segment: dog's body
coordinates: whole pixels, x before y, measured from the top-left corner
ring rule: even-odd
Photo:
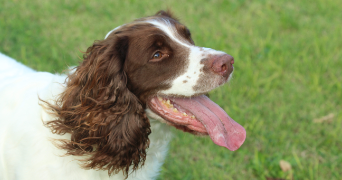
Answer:
[[[0,113],[1,117],[0,124],[0,180],[26,180],[30,179],[35,180],[69,180],[124,179],[124,175],[120,173],[108,177],[108,171],[96,170],[91,169],[87,170],[80,169],[80,162],[76,160],[74,156],[62,156],[66,152],[57,148],[51,142],[52,139],[70,139],[69,133],[63,136],[52,134],[50,130],[44,126],[42,120],[47,121],[54,119],[39,105],[38,96],[45,100],[54,100],[64,90],[66,75],[56,75],[44,72],[37,72],[29,68],[0,53]],[[150,141],[150,146],[147,154],[147,158],[143,167],[130,175],[128,179],[153,179],[158,175],[159,169],[163,162],[167,149],[167,145],[170,139],[169,127],[166,124],[158,123],[151,118],[151,129],[153,133],[149,137]],[[153,129],[161,129],[157,131],[153,131]]]
[[[157,15],[137,20],[132,23],[118,27],[107,34],[105,40],[96,43],[88,49],[83,62],[69,75],[54,75],[49,73],[37,72],[0,53],[0,180],[23,179],[57,179],[125,179],[153,179],[157,176],[166,154],[171,135],[168,124],[192,134],[209,135],[216,144],[235,151],[245,140],[245,131],[216,105],[203,94],[227,82],[233,70],[233,58],[222,52],[195,46],[188,30],[168,13],[160,12]]]

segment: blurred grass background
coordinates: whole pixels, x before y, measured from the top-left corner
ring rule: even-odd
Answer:
[[[42,71],[61,72],[69,65],[76,65],[81,55],[78,50],[85,51],[96,39],[103,39],[107,32],[116,27],[140,17],[151,15],[162,9],[170,8],[191,31],[196,45],[225,51],[235,57],[235,70],[232,82],[210,93],[212,99],[227,111],[229,115],[246,128],[248,138],[239,150],[232,152],[213,144],[210,138],[201,138],[175,130],[175,135],[171,145],[169,154],[163,167],[159,179],[171,180],[178,179],[190,180],[209,179],[266,179],[270,180],[283,179],[342,179],[342,82],[342,1],[330,0],[301,1],[285,0],[274,1],[270,0],[233,0],[229,1],[217,0],[210,1],[202,0],[191,1],[131,0],[122,1],[108,0],[97,1],[65,0],[46,1],[42,0],[1,0],[0,5],[0,51],[35,69]],[[289,162],[292,167],[290,171],[284,172],[279,165],[280,159]]]

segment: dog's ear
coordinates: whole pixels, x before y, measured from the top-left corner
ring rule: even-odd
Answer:
[[[146,150],[149,145],[148,135],[151,133],[149,121],[139,100],[127,87],[127,77],[123,67],[128,46],[128,38],[114,34],[102,41],[98,41],[88,48],[83,57],[84,61],[77,67],[75,72],[68,76],[66,89],[59,98],[56,105],[48,105],[57,116],[55,120],[45,123],[55,133],[60,134],[71,133],[71,140],[59,140],[59,147],[67,150],[67,155],[72,155],[90,157],[84,160],[83,167],[102,170],[108,170],[109,176],[113,173],[118,173],[121,169],[127,177],[129,171],[138,169],[139,165],[143,165],[146,158]]]

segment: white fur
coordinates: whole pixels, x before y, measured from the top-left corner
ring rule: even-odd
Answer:
[[[47,114],[39,104],[38,97],[49,102],[53,102],[59,94],[63,92],[66,75],[56,75],[44,72],[37,72],[0,53],[0,180],[80,180],[111,179],[115,180],[124,178],[123,174],[121,173],[109,177],[107,171],[86,170],[80,168],[78,158],[73,156],[61,156],[66,152],[58,149],[51,143],[51,139],[70,139],[70,135],[61,136],[52,134],[49,129],[44,126],[42,120],[47,121],[54,119],[51,115]],[[208,55],[223,54],[223,52],[214,50],[207,48],[202,48],[192,45],[181,39],[176,35],[176,31],[167,20],[161,21],[147,21],[165,32],[172,40],[190,50],[189,63],[184,73],[174,79],[171,84],[171,88],[160,92],[164,94],[175,94],[189,96],[202,92],[196,92],[193,88],[196,84],[199,78],[203,64],[200,63],[201,59],[208,57]],[[148,109],[145,109],[151,123],[150,147],[147,151],[147,158],[143,167],[133,173],[130,173],[128,179],[144,180],[155,179],[164,160],[168,148],[168,144],[171,138],[171,133],[168,126],[163,123],[163,119]],[[111,33],[122,26],[119,26],[108,33],[105,38]],[[187,83],[183,83],[186,79]]]
[[[52,120],[53,117],[46,113],[39,104],[38,97],[51,102],[64,90],[65,75],[56,75],[44,72],[37,72],[0,53],[0,148],[0,179],[3,180],[88,180],[102,179],[124,179],[122,173],[117,174],[109,177],[107,171],[85,170],[80,168],[77,157],[69,156],[61,157],[66,152],[58,149],[49,141],[52,139],[59,139],[63,138],[68,139],[69,135],[60,136],[52,134],[49,129],[43,126],[42,118],[45,121]],[[168,143],[171,137],[169,127],[155,120],[150,119],[151,123],[152,133],[149,137],[151,143],[150,147],[147,151],[147,158],[143,167],[135,172],[130,174],[128,179],[147,180],[156,178],[163,163],[168,147]]]

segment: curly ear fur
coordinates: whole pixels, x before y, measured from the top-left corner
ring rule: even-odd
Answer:
[[[123,69],[128,43],[127,38],[120,38],[116,36],[111,36],[105,40],[96,42],[90,47],[87,50],[83,57],[84,61],[77,67],[75,72],[68,76],[66,89],[60,96],[55,105],[47,104],[51,111],[56,114],[57,118],[46,123],[53,133],[60,134],[71,133],[71,140],[57,140],[60,142],[59,147],[66,150],[68,155],[73,155],[78,156],[87,155],[88,159],[85,159],[82,165],[85,168],[91,168],[101,170],[108,170],[109,175],[123,171],[125,176],[128,176],[130,166],[134,172],[146,159],[146,150],[149,145],[148,135],[151,133],[150,124],[142,105],[137,97],[126,87],[127,81],[127,77]]]

